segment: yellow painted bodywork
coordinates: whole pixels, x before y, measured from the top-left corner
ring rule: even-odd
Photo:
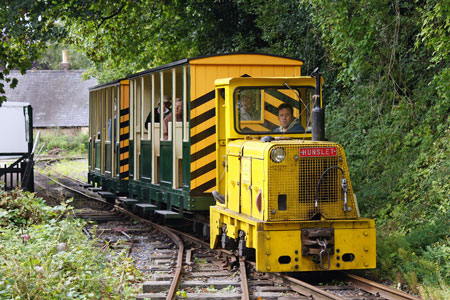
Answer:
[[[189,70],[189,90],[191,102],[190,119],[196,121],[191,123],[190,133],[191,141],[191,147],[190,151],[191,157],[201,156],[201,159],[196,159],[191,161],[190,169],[192,174],[200,172],[206,168],[210,170],[209,166],[216,160],[216,147],[217,135],[220,131],[224,131],[225,127],[216,127],[216,117],[218,114],[214,92],[216,79],[220,78],[239,77],[244,75],[254,77],[275,77],[279,76],[288,77],[301,76],[301,71],[302,61],[278,56],[258,54],[227,54],[190,59],[188,62]],[[190,188],[196,194],[210,193],[214,190],[221,189],[214,185],[217,173],[219,177],[223,174],[223,168],[217,169],[216,168],[200,176],[191,176]],[[211,111],[215,111],[215,115],[211,116]]]
[[[256,249],[256,267],[257,271],[272,272],[318,271],[324,270],[308,256],[302,256],[301,229],[312,228],[334,228],[335,244],[335,253],[331,257],[330,270],[342,270],[376,268],[375,224],[373,220],[363,218],[356,220],[331,220],[284,222],[264,222],[219,206],[215,206],[210,209],[211,219],[211,247],[217,247],[223,223],[227,225],[227,235],[231,238],[237,239],[240,229],[246,233],[246,247]],[[342,256],[348,253],[352,253],[356,259],[346,262],[342,260]],[[290,256],[290,262],[286,264],[279,264],[279,258],[283,256]]]
[[[129,90],[129,80],[127,79],[93,88],[89,90],[90,98],[89,129],[89,134],[91,141],[96,141],[100,143],[100,149],[95,149],[95,142],[91,142],[90,149],[92,162],[96,160],[95,152],[99,151],[100,168],[95,168],[94,163],[90,167],[90,171],[94,171],[107,177],[111,176],[115,177],[118,176],[123,180],[129,180],[129,138],[127,135],[130,131],[130,127],[129,122],[130,118],[129,107],[130,109]],[[119,168],[116,173],[116,158],[115,147],[112,147],[112,154],[108,156],[106,154],[105,139],[98,136],[103,137],[109,135],[109,122],[111,119],[116,120],[113,114],[113,107],[117,105],[119,120],[119,124],[114,124],[117,128],[112,132],[118,132],[118,136],[109,138],[120,142],[119,156],[120,158]],[[106,172],[105,167],[107,163],[111,166],[112,170]],[[116,99],[119,102],[115,103]]]
[[[353,192],[344,150],[338,143],[311,141],[311,133],[283,134],[293,139],[262,142],[259,135],[245,136],[235,130],[234,119],[233,92],[241,86],[282,86],[286,83],[290,86],[315,86],[314,77],[298,77],[296,78],[231,78],[216,80],[217,173],[217,190],[225,196],[225,204],[218,203],[210,208],[210,224],[211,248],[219,247],[223,228],[226,226],[226,236],[238,242],[240,230],[245,233],[245,247],[255,249],[257,270],[268,272],[321,271],[328,266],[328,259],[322,266],[313,259],[312,255],[302,255],[302,229],[333,228],[334,247],[330,259],[330,270],[340,270],[376,268],[376,251],[375,224],[373,220],[361,218]],[[305,151],[313,151],[319,148],[335,151],[336,155],[307,157],[299,155]],[[276,148],[284,148],[286,158],[278,164],[271,160],[271,152]],[[344,179],[347,183],[347,204],[341,185]],[[330,167],[320,186],[316,189],[319,180],[325,171]],[[272,132],[272,136],[282,135]]]

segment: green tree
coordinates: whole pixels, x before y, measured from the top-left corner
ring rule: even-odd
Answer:
[[[37,69],[48,70],[58,70],[60,66],[62,59],[62,50],[67,50],[69,58],[71,69],[76,70],[82,70],[86,69],[90,67],[91,63],[84,55],[75,50],[72,46],[66,45],[62,43],[60,44],[50,43],[47,48],[42,54],[38,60],[33,62],[33,68]]]
[[[97,20],[100,26],[105,21],[118,15],[132,1],[126,0],[106,0],[93,2],[85,0],[51,1],[39,0],[26,0],[22,1],[12,0],[0,1],[0,23],[2,27],[2,35],[0,39],[0,103],[6,100],[4,88],[6,83],[13,89],[17,84],[17,79],[10,77],[10,70],[17,69],[22,74],[32,67],[32,63],[40,57],[47,47],[47,42],[61,42],[68,36],[68,27],[60,25],[70,24],[75,21],[82,23],[92,20]]]
[[[95,62],[95,67],[89,71],[89,75],[97,77],[102,83],[141,70],[146,69],[188,57],[221,53],[238,52],[253,52],[268,45],[260,38],[260,31],[255,23],[256,16],[244,5],[240,5],[235,1],[209,1],[181,0],[172,2],[164,3],[149,1],[135,2],[131,5],[124,8],[120,14],[101,23],[95,19],[85,22],[74,21],[70,23],[71,29],[70,40],[89,57]]]
[[[449,1],[391,1],[383,0],[361,1],[354,0],[332,1],[301,1],[306,5],[311,5],[310,16],[320,33],[327,57],[337,68],[336,87],[328,105],[327,126],[329,138],[344,145],[352,176],[352,184],[356,192],[362,213],[376,218],[380,239],[377,243],[380,272],[394,276],[400,274],[413,290],[419,291],[419,283],[425,283],[430,286],[448,286],[448,263],[444,263],[445,252],[449,249],[448,228],[450,205],[450,169],[448,161],[450,150],[448,141],[450,124],[448,41],[449,37]],[[444,293],[432,297],[426,288],[422,288],[423,298],[445,298]]]
[[[38,58],[44,48],[47,41],[51,39],[60,37],[63,33],[60,27],[56,27],[52,18],[53,11],[58,10],[58,6],[53,4],[53,2],[47,3],[43,1],[10,1],[6,0],[1,2],[0,7],[0,24],[2,24],[2,35],[0,39],[0,60],[1,64],[0,81],[0,104],[6,99],[4,95],[4,87],[5,83],[9,84],[12,89],[17,85],[17,79],[9,77],[9,74],[12,69],[17,69],[23,74],[32,66],[32,62]],[[44,11],[49,11],[49,14],[43,14]]]

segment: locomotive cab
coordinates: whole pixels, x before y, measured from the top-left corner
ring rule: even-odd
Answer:
[[[275,272],[362,269],[375,267],[375,225],[373,220],[361,218],[352,188],[344,151],[339,144],[326,141],[312,141],[312,107],[320,104],[320,81],[312,77],[270,78],[241,77],[216,80],[216,128],[217,132],[216,155],[216,205],[210,208],[210,220],[211,248],[220,247],[238,251],[239,255],[254,254],[258,271]]]

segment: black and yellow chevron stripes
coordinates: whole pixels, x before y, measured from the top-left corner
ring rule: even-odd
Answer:
[[[129,150],[130,126],[130,114],[129,103],[128,98],[125,93],[127,89],[123,88],[122,91],[121,103],[120,112],[120,148],[119,152],[120,158],[120,179],[127,180],[129,179],[129,157],[130,159]]]
[[[191,102],[191,189],[192,193],[196,195],[212,192],[216,185],[216,145],[215,106],[215,92],[213,90]]]
[[[216,132],[215,119],[216,115],[215,106],[215,92],[213,90],[192,101],[191,104],[191,162],[191,190],[194,195],[199,195],[212,192],[216,186]],[[266,97],[264,105],[265,108],[264,113],[265,123],[248,125],[252,131],[264,131],[271,130],[279,126],[277,111],[278,106],[285,102],[291,102],[295,108],[295,100],[279,92],[274,92],[278,94]],[[295,113],[298,115],[298,109],[294,108]]]
[[[272,96],[266,96],[264,99],[264,124],[246,124],[245,128],[242,129],[254,131],[263,131],[272,130],[280,125],[278,118],[278,106],[284,103],[290,103],[293,107],[294,111],[294,115],[298,116],[299,112],[297,105],[297,101],[283,93],[279,91],[273,91],[266,93]]]

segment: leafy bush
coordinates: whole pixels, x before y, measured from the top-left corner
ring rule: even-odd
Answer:
[[[40,136],[40,145],[44,144],[43,152],[48,152],[54,149],[61,149],[71,154],[79,155],[87,153],[88,145],[88,135],[81,133],[76,135],[70,134],[64,134],[61,130],[57,130],[53,132],[42,133]]]
[[[327,134],[329,139],[341,143],[346,150],[354,190],[357,195],[362,214],[376,219],[377,231],[378,273],[401,282],[426,299],[448,299],[450,282],[448,254],[450,215],[450,72],[448,38],[449,6],[440,1],[430,0],[420,2],[396,1],[387,6],[385,1],[364,1],[346,0],[335,2],[318,0],[301,2],[312,6],[311,17],[316,26],[330,61],[329,68],[336,68],[337,76],[327,78],[332,88],[327,90],[332,93],[327,99]]]
[[[69,209],[66,204],[54,207],[47,206],[42,198],[37,197],[33,194],[28,192],[24,192],[18,189],[8,192],[0,189],[0,226],[14,226],[18,227],[34,225],[50,221],[51,220],[59,220]]]
[[[111,253],[101,251],[95,247],[96,240],[89,240],[81,231],[86,222],[79,220],[74,220],[69,217],[61,219],[62,214],[68,210],[67,206],[53,209],[45,206],[41,198],[35,198],[33,194],[14,191],[12,196],[4,191],[0,194],[2,221],[8,227],[0,227],[0,299],[7,299],[113,299],[133,299],[132,294],[137,292],[133,286],[139,274],[128,257],[123,253],[111,255]],[[23,211],[16,211],[19,206],[23,205]],[[23,221],[29,217],[32,221]]]

